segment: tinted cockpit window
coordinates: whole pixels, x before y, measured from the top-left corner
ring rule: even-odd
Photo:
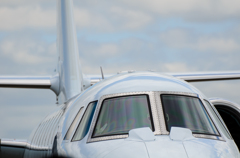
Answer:
[[[122,134],[128,134],[129,130],[136,128],[147,127],[148,127],[153,130],[154,130],[152,123],[152,122],[149,103],[147,95],[141,95],[137,96],[130,96],[122,97],[107,99],[103,101],[99,116],[94,130],[93,137]]]
[[[212,121],[208,115],[201,101],[197,98],[184,96],[170,95],[162,95],[161,97],[164,110],[165,119],[167,128],[169,132],[172,126],[176,127],[180,127],[187,128],[191,129],[193,133],[205,134],[214,135],[219,135]]]
[[[72,141],[77,141],[83,139],[85,137],[89,130],[90,126],[95,110],[97,103],[97,101],[90,103],[87,108],[81,120],[80,124],[79,124],[75,133],[72,139]]]
[[[77,122],[79,119],[81,115],[83,108],[83,106],[79,111],[71,125],[64,138],[64,140],[69,140],[74,129],[77,123]]]

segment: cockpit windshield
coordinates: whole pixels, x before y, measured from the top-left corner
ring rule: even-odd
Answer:
[[[218,135],[219,135],[218,131],[217,130],[204,107],[202,103],[198,98],[185,96],[171,95],[161,95],[161,98],[163,106],[165,118],[166,126],[166,127],[169,132],[172,126],[176,127],[180,127],[187,128],[191,129],[193,133],[199,134]]]
[[[103,101],[99,116],[93,133],[93,137],[106,136],[111,135],[124,134],[128,134],[129,130],[136,128],[147,127],[148,127],[154,131],[154,130],[151,113],[148,96],[146,95],[138,95],[136,96],[127,96],[108,99],[107,99]]]

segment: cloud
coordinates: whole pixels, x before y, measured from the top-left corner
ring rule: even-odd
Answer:
[[[14,8],[8,7],[0,7],[0,22],[1,20],[0,30],[5,31],[16,30],[30,28],[35,28],[33,29],[40,28],[46,29],[51,28],[55,28],[56,24],[56,17],[55,10],[51,9],[44,9],[39,6],[34,6],[36,7],[30,6],[21,6],[19,7]]]
[[[185,63],[180,63],[176,62],[174,63],[166,63],[162,65],[161,66],[163,71],[168,72],[185,72],[194,71],[196,70],[192,67],[190,67]]]
[[[236,0],[229,0],[231,1],[223,0],[216,1],[212,0],[204,0],[200,1],[196,0],[184,0],[180,1],[176,0],[161,0],[163,1],[155,0],[133,0],[129,1],[125,0],[118,0],[119,3],[123,6],[128,6],[131,8],[142,10],[153,13],[158,16],[169,17],[179,17],[192,21],[205,22],[209,22],[228,19],[229,18],[235,18],[240,16],[240,1]]]
[[[54,46],[52,46],[56,44],[50,44],[42,43],[29,39],[25,39],[19,40],[14,39],[10,40],[3,40],[5,41],[1,42],[0,47],[1,53],[3,53],[6,57],[10,58],[16,62],[18,63],[35,65],[37,64],[41,64],[53,61],[51,60],[53,59],[48,57],[52,55],[56,56],[56,50]]]
[[[81,55],[83,55],[82,57],[87,57],[93,59],[93,60],[96,59],[98,60],[102,58],[106,58],[113,57],[119,54],[120,52],[121,54],[120,49],[118,45],[113,43],[106,43],[100,44],[102,43],[97,43],[93,44],[92,42],[81,41],[84,42],[79,44],[80,52],[80,59],[81,59]]]
[[[153,18],[149,15],[147,13],[134,10],[127,9],[119,7],[117,7],[113,6],[110,10],[111,14],[115,20],[114,21],[121,25],[122,28],[127,29],[136,29],[141,28],[146,25],[149,25],[153,20]]]
[[[202,34],[200,35],[193,32],[189,32],[182,29],[173,29],[166,32],[161,35],[160,36],[161,41],[165,43],[170,47],[181,49],[187,49],[195,51],[204,52],[213,51],[211,52],[220,53],[226,53],[235,52],[240,50],[239,42],[235,39],[234,38],[221,36],[211,35]]]
[[[113,6],[101,12],[97,12],[91,9],[83,8],[75,8],[75,16],[77,27],[78,29],[82,29],[85,28],[89,30],[90,29],[94,30],[94,32],[99,31],[110,32],[122,30],[134,30],[142,28],[149,24],[154,20],[151,16],[146,13],[134,10],[126,9],[119,7]]]
[[[195,46],[194,45],[192,46],[199,50],[204,51],[208,50],[212,51],[223,52],[227,53],[235,51],[240,50],[239,44],[234,40],[232,39],[215,38],[207,37],[203,37],[199,39]]]
[[[77,26],[77,29],[84,29],[82,28],[90,29],[95,28],[96,30],[94,31],[108,31],[113,30],[113,28],[109,20],[102,14],[92,12],[92,11],[85,8],[75,8],[74,10],[76,26]]]
[[[98,51],[99,55],[104,55],[109,56],[116,55],[117,54],[119,50],[118,51],[118,46],[113,44],[106,44],[102,45],[99,49],[98,47]]]
[[[158,21],[159,17],[169,18],[176,17],[193,22],[204,22],[206,21],[211,22],[221,20],[240,18],[240,2],[237,0],[233,0],[229,1],[223,0],[216,2],[212,0],[195,1],[191,0],[185,0],[181,1],[173,0],[166,0],[162,1],[154,0],[147,1],[143,0],[133,0],[131,1],[121,0],[114,2],[105,1],[101,2],[91,1],[78,4],[80,2],[74,1],[74,9],[76,22],[78,29],[90,29],[96,31],[113,31],[127,29],[133,30],[149,26],[150,24]],[[23,2],[13,1],[14,2],[5,0],[0,2],[1,5],[0,10],[0,22],[1,20],[0,30],[4,31],[24,29],[24,28],[41,29],[54,29],[56,25],[56,4],[52,2],[45,1],[36,1],[34,2],[27,0]],[[98,6],[102,6],[102,8],[96,7]]]
[[[139,11],[129,10],[118,7],[112,7],[104,11],[99,13],[93,10],[88,8],[78,7],[74,7],[75,19],[76,24],[79,29],[85,28],[90,29],[94,29],[103,31],[112,31],[118,29],[134,29],[142,27],[152,21],[152,17],[144,13]],[[7,5],[3,5],[0,9],[0,22],[1,20],[0,30],[7,31],[14,30],[14,31],[28,28],[35,29],[55,29],[56,23],[56,8],[50,7],[50,8],[42,6],[41,3],[39,5],[35,4],[29,5],[22,5],[15,7],[10,7]]]
[[[24,6],[28,5],[41,4],[47,3],[48,5],[51,4],[51,1],[47,0],[33,0],[35,1],[29,0],[20,0],[22,1],[16,0],[10,0],[12,1],[6,0],[1,0],[0,2],[0,6],[16,7],[17,6]],[[55,0],[54,3],[56,3]]]

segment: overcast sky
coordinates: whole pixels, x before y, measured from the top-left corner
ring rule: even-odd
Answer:
[[[122,70],[136,70],[140,71],[149,70],[154,70],[163,72],[227,71],[231,70],[240,71],[240,0],[232,0],[144,0],[74,0],[74,9],[78,40],[80,58],[84,73],[89,74],[100,74],[99,66],[102,66],[104,73],[115,73]],[[56,67],[57,56],[56,47],[56,0],[41,0],[0,0],[0,75],[51,75]],[[0,88],[0,138],[20,138],[27,139],[34,127],[38,125],[43,118],[56,107],[55,102],[56,98],[53,92],[49,90],[40,90],[12,89]],[[223,81],[199,83],[192,84],[198,88],[208,97],[219,97],[226,98],[240,104],[240,81],[237,80],[233,81]]]

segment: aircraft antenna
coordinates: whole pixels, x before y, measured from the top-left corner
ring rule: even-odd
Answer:
[[[100,67],[102,78],[103,80],[104,78],[104,76],[103,71],[101,65]]]

